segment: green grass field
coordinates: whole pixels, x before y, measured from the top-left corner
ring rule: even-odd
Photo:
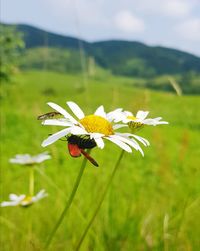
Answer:
[[[82,246],[82,251],[141,251],[146,250],[161,251],[198,251],[200,247],[200,209],[200,170],[200,144],[199,140],[200,118],[198,112],[200,101],[198,96],[183,96],[179,97],[172,93],[153,92],[146,89],[137,89],[129,85],[135,80],[113,76],[88,80],[86,92],[83,88],[84,84],[81,76],[65,75],[49,72],[29,72],[18,74],[12,83],[2,83],[0,96],[2,108],[1,125],[2,146],[1,153],[1,201],[8,200],[9,193],[28,194],[29,167],[25,167],[8,163],[9,159],[18,153],[29,153],[34,155],[47,150],[52,154],[52,160],[48,160],[35,170],[35,192],[44,188],[50,196],[27,208],[17,207],[10,207],[0,208],[1,212],[0,220],[1,228],[1,251],[8,251],[41,251],[47,238],[64,207],[78,173],[83,157],[74,159],[70,156],[65,142],[59,141],[45,148],[41,148],[41,142],[51,133],[56,132],[60,128],[44,126],[37,120],[37,116],[52,110],[45,104],[50,101],[57,103],[66,108],[66,101],[71,100],[77,102],[86,114],[90,114],[101,104],[105,105],[106,112],[118,107],[135,112],[139,109],[150,111],[150,118],[161,116],[171,124],[154,127],[146,127],[137,133],[146,138],[152,143],[150,147],[143,149],[145,153],[144,158],[137,152],[130,154],[126,153],[99,213]],[[121,151],[119,147],[107,141],[106,146],[103,150],[95,148],[91,154],[99,164],[99,169],[88,163],[77,194],[71,208],[54,238],[50,250],[55,251],[73,251],[95,208]]]

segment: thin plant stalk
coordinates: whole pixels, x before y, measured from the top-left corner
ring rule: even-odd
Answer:
[[[29,181],[29,192],[30,196],[34,196],[34,167],[30,167],[30,171],[29,176],[30,174],[29,178],[30,176]]]
[[[63,220],[66,215],[68,210],[70,207],[72,203],[78,188],[83,174],[84,170],[86,166],[87,159],[85,158],[84,158],[79,172],[77,177],[73,188],[70,196],[66,203],[66,205],[63,211],[60,216],[47,240],[45,247],[48,248],[56,232]]]
[[[34,165],[29,168],[30,169],[29,174],[29,194],[32,198],[34,195],[34,177],[35,167]],[[32,229],[33,225],[32,216],[32,211],[31,209],[28,213],[29,223],[28,228],[27,243],[27,249],[29,249],[30,245],[30,240],[32,240]]]
[[[124,150],[123,149],[116,163],[112,173],[108,181],[104,191],[100,200],[92,216],[81,237],[76,248],[76,251],[80,250],[80,248],[88,232],[88,231],[93,223],[100,209],[105,197],[106,196],[113,179],[118,168],[120,164],[122,158],[124,154]]]
[[[55,184],[53,180],[48,177],[42,170],[41,172],[41,168],[36,168],[36,172],[37,170],[39,174],[53,187],[62,195],[62,197],[66,198],[66,194]],[[79,208],[75,203],[74,206],[74,207],[78,215],[81,219],[83,221],[86,223],[86,219],[81,212]],[[93,236],[93,237],[97,238],[97,236],[95,232],[94,231],[91,233]]]
[[[62,188],[60,188],[52,181],[53,180],[49,178],[41,169],[42,168],[36,168],[36,170],[49,184],[62,194],[62,196],[65,196],[65,193],[60,189]]]

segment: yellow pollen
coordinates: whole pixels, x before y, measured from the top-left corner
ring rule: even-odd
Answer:
[[[90,115],[86,116],[82,119],[79,122],[83,125],[87,132],[92,133],[100,133],[106,135],[106,136],[114,134],[113,128],[111,123],[109,121],[102,117],[97,115]]]
[[[129,122],[128,123],[129,128],[133,131],[131,132],[134,132],[140,129],[145,125],[140,122],[137,122],[131,121]]]
[[[127,116],[127,119],[136,120],[136,117],[132,116]]]
[[[143,123],[134,121],[134,120],[138,119],[136,117],[132,116],[127,116],[127,119],[131,119],[133,121],[129,121],[128,124],[129,127],[132,131],[133,132],[141,128],[141,126],[142,128],[144,124]]]
[[[32,197],[30,196],[26,196],[21,202],[22,207],[23,206],[27,206],[31,204],[32,204]]]

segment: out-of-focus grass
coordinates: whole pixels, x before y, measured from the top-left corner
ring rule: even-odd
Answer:
[[[154,92],[130,87],[131,79],[109,77],[107,80],[89,80],[89,90],[86,96],[83,86],[81,76],[63,75],[50,72],[29,72],[18,75],[13,84],[2,84],[1,89],[2,116],[1,121],[2,152],[1,161],[1,200],[7,200],[9,192],[20,194],[28,192],[28,168],[9,164],[8,159],[18,153],[28,153],[35,154],[48,150],[52,155],[52,159],[45,162],[38,168],[45,176],[36,171],[35,190],[46,189],[49,194],[48,197],[28,208],[13,207],[1,208],[1,246],[3,251],[17,250],[43,250],[43,245],[62,210],[66,200],[70,193],[83,158],[72,159],[68,153],[66,142],[59,141],[45,149],[41,148],[41,143],[48,135],[60,129],[41,125],[36,119],[38,115],[51,111],[46,102],[51,101],[57,103],[66,108],[66,101],[71,100],[77,102],[87,115],[92,113],[97,106],[103,104],[107,111],[119,107],[135,112],[139,109],[150,110],[150,117],[163,116],[170,124],[157,127],[147,127],[137,133],[147,138],[151,143],[150,147],[144,149],[145,153],[144,159],[137,151],[132,154],[126,153],[110,190],[95,221],[83,245],[81,250],[109,251],[128,250],[198,250],[199,246],[200,227],[199,223],[200,213],[199,209],[200,175],[199,167],[200,146],[199,139],[200,119],[197,113],[197,109],[200,104],[199,97],[187,96],[178,97],[174,94]],[[103,150],[94,149],[91,154],[101,166],[95,169],[89,162],[70,211],[58,231],[52,243],[51,250],[62,251],[73,250],[94,210],[100,196],[120,152],[120,148],[108,142]]]

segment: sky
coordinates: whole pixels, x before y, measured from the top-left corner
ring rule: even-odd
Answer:
[[[79,37],[89,41],[95,41],[113,39],[117,39],[133,41],[139,41],[152,46],[158,45],[183,50],[194,54],[200,56],[200,0],[16,0],[1,0],[0,16],[1,22],[10,23],[20,23],[32,25],[49,31],[64,35]]]

